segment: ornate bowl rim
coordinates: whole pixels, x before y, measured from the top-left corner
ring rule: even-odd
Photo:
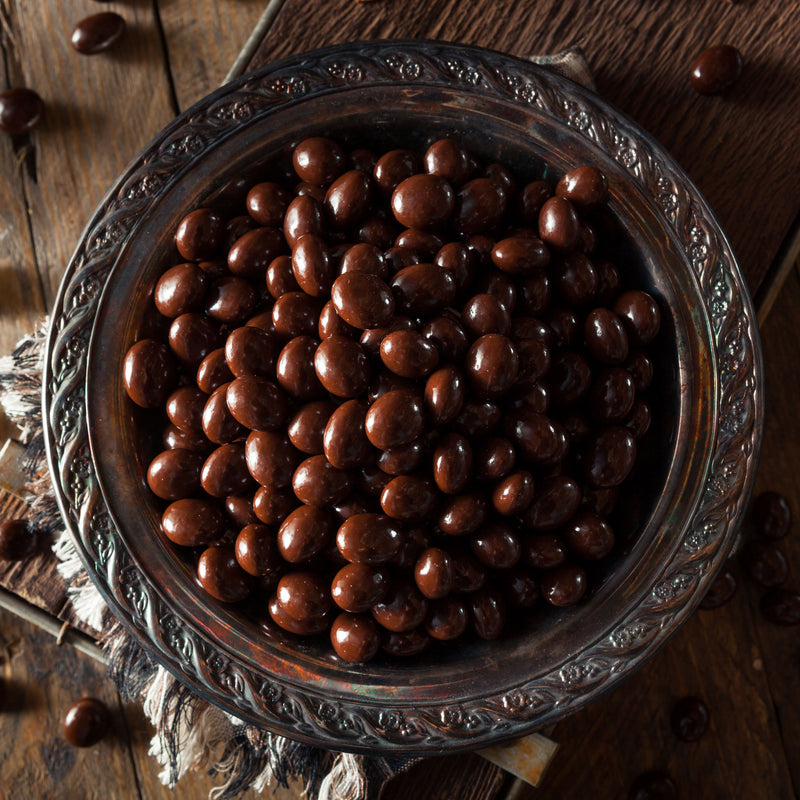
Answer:
[[[592,92],[528,62],[480,48],[421,41],[386,41],[340,45],[282,60],[224,86],[175,119],[134,159],[100,204],[84,232],[65,273],[51,319],[43,379],[43,413],[48,461],[60,509],[86,568],[117,617],[151,654],[194,690],[231,713],[285,735],[338,749],[444,752],[477,747],[526,733],[578,710],[644,662],[689,615],[728,554],[752,487],[761,436],[763,401],[760,342],[751,301],[728,242],[697,189],[655,141]],[[677,533],[645,592],[632,597],[623,615],[587,646],[568,655],[547,673],[467,695],[450,694],[365,681],[357,667],[345,672],[328,664],[280,670],[213,640],[203,620],[187,620],[173,593],[154,583],[108,505],[115,491],[103,477],[94,428],[105,414],[124,414],[120,408],[105,410],[88,378],[107,354],[92,332],[108,323],[108,284],[122,281],[120,265],[145,226],[141,221],[156,201],[179,184],[183,172],[200,156],[211,159],[249,125],[322,97],[375,87],[399,91],[408,96],[434,88],[455,97],[499,103],[511,114],[533,116],[601,153],[649,203],[648,209],[664,230],[672,257],[680,260],[690,278],[688,315],[703,331],[694,347],[704,350],[712,385],[695,392],[696,429],[702,428],[708,447],[690,471],[697,485],[680,487],[685,503]],[[118,387],[101,400],[117,401]]]

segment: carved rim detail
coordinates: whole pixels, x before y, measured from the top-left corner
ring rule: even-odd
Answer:
[[[287,60],[247,75],[209,96],[166,127],[137,158],[104,199],[83,234],[65,274],[52,315],[43,380],[43,414],[49,466],[62,514],[86,567],[118,618],[172,672],[232,713],[286,735],[338,749],[442,752],[478,747],[552,723],[586,704],[648,658],[691,612],[729,552],[752,487],[761,434],[763,408],[760,344],[750,299],[729,246],[703,199],[672,159],[632,123],[588,91],[548,71],[492,51],[427,42],[388,42],[340,46]],[[701,288],[715,346],[719,380],[718,429],[700,502],[676,549],[644,599],[605,636],[551,673],[500,694],[466,702],[414,707],[386,702],[379,709],[359,698],[330,700],[309,686],[301,689],[236,663],[185,622],[139,571],[111,519],[98,483],[88,443],[85,390],[88,345],[103,288],[118,252],[162,191],[179,178],[183,168],[220,138],[280,107],[343,87],[418,83],[487,94],[538,111],[575,132],[612,157],[647,194],[679,242]]]

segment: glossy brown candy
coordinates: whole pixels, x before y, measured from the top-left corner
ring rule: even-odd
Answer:
[[[531,571],[524,567],[518,566],[508,571],[505,576],[505,582],[503,588],[504,596],[508,604],[514,608],[523,609],[530,608],[536,604],[539,598],[538,583]]]
[[[592,356],[605,364],[614,365],[622,364],[628,357],[629,346],[627,333],[619,317],[611,310],[604,308],[598,308],[591,311],[587,316],[584,326],[584,334],[587,347]]]
[[[281,387],[263,377],[254,374],[236,378],[226,388],[226,400],[229,410],[235,420],[250,430],[257,431],[276,430],[284,426],[289,417],[289,400]]]
[[[240,323],[244,321],[251,315],[257,304],[257,296],[254,287],[247,279],[231,275],[225,275],[215,280],[210,284],[205,297],[205,311],[208,316],[218,322],[230,324]]]
[[[398,582],[390,590],[384,599],[372,607],[372,617],[384,628],[390,631],[400,633],[409,631],[420,625],[425,618],[428,608],[428,602],[411,582]]]
[[[628,430],[619,426],[608,426],[590,438],[584,454],[585,475],[592,488],[609,488],[620,485],[629,474],[635,462],[637,451],[636,441]]]
[[[429,547],[420,554],[414,566],[414,578],[418,589],[427,599],[434,600],[444,598],[452,592],[454,581],[454,571],[452,561],[447,551],[437,547]]]
[[[484,436],[493,432],[499,424],[502,418],[502,412],[496,404],[488,400],[483,401],[467,400],[462,407],[460,412],[453,422],[453,427],[458,431],[470,437]]]
[[[187,262],[168,269],[157,282],[154,293],[154,302],[159,312],[165,316],[174,318],[186,312],[200,310],[203,302],[208,281],[206,273],[196,264]]]
[[[691,63],[689,80],[693,89],[701,95],[716,95],[724,93],[737,81],[743,70],[743,59],[740,51],[731,45],[723,44],[709,47],[700,53]]]
[[[235,557],[240,567],[249,574],[255,577],[259,577],[271,574],[280,569],[285,564],[278,549],[275,530],[263,524],[253,523],[243,527],[237,536],[234,546]]]
[[[431,637],[420,627],[406,632],[392,632],[384,629],[381,633],[381,649],[392,656],[407,658],[420,654],[431,644]]]
[[[397,309],[401,312],[415,316],[431,317],[436,315],[453,302],[456,291],[456,283],[452,273],[434,264],[424,263],[415,263],[400,269],[394,276],[391,283]]]
[[[525,524],[536,530],[545,531],[552,531],[557,529],[568,522],[577,513],[581,500],[581,488],[573,478],[562,475],[548,477],[538,483],[534,498],[524,515]]]
[[[277,363],[280,345],[276,336],[261,329],[253,326],[243,326],[233,330],[227,337],[224,350],[226,363],[232,375],[237,377],[250,376],[272,377]]]
[[[260,431],[250,433],[247,437],[245,448],[245,454],[248,471],[259,484],[275,489],[284,488],[291,485],[294,472],[301,459],[301,454],[293,446],[287,436],[277,432]]]
[[[770,588],[778,586],[785,582],[789,572],[787,559],[776,543],[772,541],[754,540],[746,544],[742,556],[744,565],[749,575],[755,582],[764,587]]]
[[[440,247],[436,253],[434,259],[435,264],[445,269],[452,274],[456,283],[457,292],[463,292],[472,282],[475,276],[477,268],[477,258],[473,250],[460,242],[448,242]]]
[[[222,445],[214,450],[207,458],[203,465],[200,477],[201,486],[206,493],[213,497],[223,498],[233,494],[238,494],[254,488],[253,479],[247,468],[245,453],[245,446],[243,442],[237,442]]]
[[[448,221],[453,212],[455,201],[453,189],[449,182],[440,176],[428,174],[415,174],[401,181],[393,191],[391,199],[391,208],[396,219],[407,228],[417,228],[425,230],[437,227]]]
[[[467,179],[470,169],[470,157],[466,149],[456,139],[444,138],[432,143],[425,152],[423,161],[427,173],[443,177],[454,186],[459,186]]]
[[[222,243],[225,230],[224,223],[220,215],[208,208],[199,208],[186,215],[179,224],[175,236],[175,244],[181,256],[188,261],[204,261],[214,259]]]
[[[266,525],[279,526],[291,512],[298,506],[299,502],[291,490],[284,490],[266,486],[260,486],[256,491],[253,497],[253,511],[257,518]]]
[[[270,262],[266,271],[266,283],[268,291],[274,299],[277,299],[287,292],[300,291],[300,287],[294,275],[291,256],[287,255],[279,255]]]
[[[123,380],[126,391],[132,401],[143,408],[155,408],[163,404],[174,387],[177,375],[174,357],[166,345],[154,339],[143,339],[136,343],[127,351],[123,365]]]
[[[233,417],[227,403],[227,390],[230,383],[224,383],[212,392],[206,403],[203,411],[202,422],[203,431],[208,440],[216,444],[230,443],[247,435],[247,429]]]
[[[247,278],[262,278],[266,273],[273,260],[282,254],[286,248],[284,239],[280,231],[275,228],[267,227],[259,227],[245,233],[235,242],[228,252],[227,261],[229,271],[234,275]]]
[[[605,200],[608,189],[608,183],[604,174],[595,167],[588,165],[580,165],[567,172],[558,182],[555,189],[556,195],[567,199],[580,209],[588,209],[598,206]]]
[[[277,585],[276,594],[277,601],[285,612],[294,619],[301,622],[309,622],[325,616],[330,612],[332,605],[328,582],[321,574],[303,570],[288,572],[281,577]]]
[[[289,394],[294,401],[304,402],[325,396],[325,390],[317,374],[315,363],[316,352],[319,345],[319,341],[310,336],[302,335],[293,338],[286,344],[279,354],[275,371],[275,375],[283,390]]]
[[[592,377],[591,368],[587,360],[578,352],[571,350],[563,350],[552,357],[550,368],[546,377],[551,391],[551,398],[553,405],[560,407],[571,407],[578,403],[590,389]]]
[[[779,493],[774,491],[765,491],[758,495],[753,504],[751,515],[757,532],[762,536],[768,539],[780,539],[786,536],[790,531],[792,522],[792,511],[787,499]]]
[[[534,479],[530,472],[523,470],[509,474],[496,483],[492,492],[492,503],[496,511],[505,516],[520,515],[528,508],[534,497]]]
[[[65,716],[63,726],[63,735],[67,742],[74,747],[90,747],[101,741],[107,735],[111,722],[111,716],[107,706],[99,699],[92,697],[84,697],[74,702],[68,709]]]
[[[482,493],[474,492],[460,495],[447,499],[443,502],[438,519],[438,525],[442,532],[451,536],[462,536],[473,532],[480,528],[486,518],[488,507],[487,499]]]
[[[331,626],[330,638],[334,650],[338,656],[346,661],[361,663],[369,661],[376,655],[381,643],[380,629],[372,617],[365,614],[355,614],[344,612],[336,617]]]
[[[632,410],[635,398],[635,390],[632,377],[628,371],[620,367],[611,367],[600,372],[595,378],[589,393],[589,404],[591,412],[593,418],[602,423],[619,423],[624,421]]]
[[[559,453],[561,446],[561,437],[566,435],[562,427],[552,419],[527,407],[523,407],[509,411],[504,420],[504,432],[519,453],[534,462],[547,462]]]
[[[166,449],[171,449],[182,448],[200,453],[207,453],[213,449],[214,445],[205,435],[203,431],[199,433],[190,431],[185,431],[170,423],[164,429],[162,435],[162,443]]]
[[[670,716],[670,725],[675,736],[684,742],[693,742],[702,738],[708,728],[710,716],[708,706],[698,697],[690,696],[679,699],[673,707]]]
[[[382,340],[380,346],[380,357],[385,366],[398,376],[414,379],[423,378],[434,370],[439,360],[439,353],[435,347],[417,331],[399,330],[388,333]]]
[[[573,555],[585,561],[590,561],[602,558],[609,554],[614,546],[615,538],[613,530],[607,521],[598,514],[587,512],[581,512],[573,517],[565,527],[563,535]]]
[[[305,234],[297,239],[292,250],[292,271],[295,279],[301,290],[313,297],[327,297],[335,276],[335,269],[325,241],[319,236],[312,234]]]
[[[292,155],[292,161],[295,171],[300,179],[313,184],[322,185],[329,184],[345,171],[347,160],[344,152],[335,141],[324,137],[310,137],[299,143],[295,148]]]
[[[205,591],[216,599],[226,603],[236,603],[246,598],[254,588],[255,582],[254,578],[243,570],[236,559],[233,546],[226,545],[207,548],[199,557],[197,571],[198,580]]]
[[[371,197],[372,183],[369,176],[358,168],[344,173],[334,180],[327,192],[325,198],[325,206],[329,219],[336,228],[343,229],[351,229],[364,219],[371,205]]]
[[[430,602],[429,609],[424,624],[426,632],[433,638],[442,641],[450,641],[460,636],[467,628],[469,621],[469,612],[464,600],[451,596]]]
[[[225,517],[217,504],[201,498],[185,498],[171,503],[165,510],[162,516],[162,531],[173,543],[187,547],[211,544],[219,539],[225,531],[226,523]]]
[[[284,219],[283,230],[286,241],[290,247],[294,247],[298,240],[303,236],[309,234],[320,236],[324,234],[323,207],[319,201],[308,195],[299,195],[292,200],[287,209]]]
[[[292,485],[293,490],[298,499],[305,504],[320,507],[328,507],[344,499],[350,493],[352,486],[351,479],[347,472],[335,468],[324,455],[314,455],[301,462],[293,476]]]
[[[311,636],[324,633],[329,627],[331,623],[331,615],[329,614],[303,621],[297,620],[287,613],[278,601],[277,596],[273,595],[267,603],[267,610],[273,622],[285,631],[301,636]]]
[[[470,546],[473,553],[480,562],[491,569],[507,569],[513,566],[519,561],[522,551],[519,538],[513,526],[508,522],[501,520],[495,520],[484,523],[470,539]]]
[[[392,332],[400,330],[415,330],[415,325],[412,319],[404,315],[395,315],[388,325],[384,327],[364,330],[358,340],[369,356],[376,360],[380,359],[380,345],[386,335]]]
[[[253,505],[254,494],[248,491],[246,494],[233,494],[226,497],[224,501],[225,510],[230,521],[238,528],[242,528],[248,525],[257,523],[258,519],[254,512]]]
[[[194,496],[200,489],[200,473],[203,463],[203,456],[198,453],[183,449],[171,449],[163,452],[155,457],[151,462],[147,471],[147,483],[153,493],[162,499],[172,501]]]
[[[423,404],[420,396],[412,391],[401,389],[388,392],[380,397],[369,407],[365,420],[365,429],[367,437],[374,446],[380,449],[389,449],[407,444],[416,439],[422,432],[425,425]]]
[[[442,362],[450,362],[457,363],[461,362],[469,346],[469,340],[461,324],[450,317],[440,316],[429,320],[420,330],[423,336],[437,347]]]
[[[282,185],[269,181],[256,184],[249,189],[246,198],[246,204],[249,215],[261,225],[276,228],[282,226],[285,213],[292,198],[289,192]]]
[[[468,596],[469,611],[473,627],[478,636],[485,640],[493,640],[498,638],[502,633],[506,620],[506,607],[504,599],[499,590],[491,586],[484,586]]]
[[[110,49],[124,34],[127,26],[124,18],[115,12],[101,12],[84,18],[77,23],[72,32],[71,41],[72,47],[79,53],[85,55],[94,55]]]
[[[21,87],[16,87],[0,92],[0,131],[13,135],[22,135],[27,133],[38,125],[44,111],[44,104],[40,96],[32,89]]]
[[[220,342],[219,330],[215,324],[204,315],[189,312],[181,315],[172,321],[169,331],[169,342],[170,348],[177,358],[188,366],[197,368],[202,360],[213,350],[219,346]]]
[[[378,328],[390,324],[394,313],[394,298],[390,289],[383,279],[377,275],[363,271],[350,271],[339,276],[333,283],[331,291],[331,299],[338,315],[351,326],[360,329]]]
[[[350,563],[377,566],[391,561],[398,555],[403,543],[403,537],[400,529],[394,521],[383,514],[363,513],[351,516],[341,524],[336,535],[337,547],[344,558]]]
[[[478,234],[490,231],[498,225],[507,208],[507,196],[505,190],[490,178],[483,177],[474,179],[463,185],[456,196],[453,218],[453,225],[459,231],[466,234]]]
[[[516,236],[501,240],[496,243],[491,252],[491,260],[498,269],[515,276],[528,276],[546,267],[550,260],[550,253],[542,241],[535,237],[527,237]]]
[[[561,607],[576,604],[584,595],[587,588],[587,576],[585,570],[576,564],[566,563],[542,573],[540,584],[542,596],[550,604]]]
[[[385,195],[390,195],[401,182],[415,174],[422,172],[422,163],[417,154],[409,150],[401,149],[396,149],[387,152],[378,158],[373,171],[373,176],[376,184]]]
[[[394,519],[409,522],[414,522],[422,520],[429,516],[433,511],[437,502],[437,493],[432,483],[424,478],[412,475],[402,475],[392,478],[384,487],[380,497],[381,506],[385,514]]]
[[[461,321],[464,328],[472,338],[476,339],[486,334],[496,333],[506,335],[510,332],[511,320],[508,308],[496,295],[481,293],[472,297],[464,304],[461,314]]]
[[[507,392],[517,379],[519,372],[519,358],[516,346],[508,337],[498,333],[491,333],[482,336],[473,343],[467,353],[465,364],[467,377],[474,390],[482,397],[498,398]]]
[[[32,528],[25,519],[9,519],[0,523],[0,561],[18,561],[29,557],[38,551],[40,543],[40,538],[36,530]]]
[[[334,533],[334,525],[332,517],[328,510],[306,505],[302,505],[289,514],[280,526],[277,538],[278,548],[282,557],[290,563],[300,563],[323,551],[329,543]]]
[[[365,423],[368,407],[366,401],[354,399],[339,405],[330,416],[323,433],[323,450],[328,461],[336,468],[344,470],[359,468],[368,462],[372,449],[365,431]]]
[[[502,437],[492,436],[479,441],[474,451],[474,460],[473,458],[475,476],[480,479],[496,480],[504,477],[510,473],[514,466],[516,459],[516,453],[513,445],[509,440]]]
[[[572,251],[578,243],[579,225],[579,219],[574,207],[570,201],[562,197],[551,197],[542,205],[538,219],[538,230],[540,239],[546,244],[559,251]]]
[[[437,443],[433,455],[433,476],[438,488],[446,494],[458,494],[466,488],[472,474],[472,449],[467,438],[460,434],[452,432],[444,435]]]
[[[564,563],[567,557],[567,548],[562,538],[554,532],[541,532],[524,536],[522,540],[522,558],[525,563],[538,569],[550,569]]]
[[[389,275],[387,261],[381,249],[374,245],[363,241],[348,248],[342,256],[339,271],[341,275],[353,272],[371,274],[385,281]]]
[[[345,322],[338,314],[332,301],[327,301],[320,312],[318,324],[319,339],[325,339],[335,335],[339,335],[346,336],[350,338],[359,338],[361,331]]]
[[[315,353],[314,362],[316,371],[320,381],[327,391],[339,397],[348,398],[355,397],[363,393],[369,384],[370,370],[368,358],[364,349],[359,343],[343,336],[331,336],[321,342]]]
[[[390,581],[388,572],[373,567],[363,563],[348,563],[337,572],[332,581],[330,592],[334,603],[343,610],[353,613],[360,613],[369,611],[371,607],[381,601],[389,590]]]
[[[620,319],[627,332],[629,341],[632,345],[637,347],[649,344],[656,336],[660,330],[661,316],[659,306],[649,294],[640,290],[629,290],[620,295],[615,302],[613,310]]]
[[[426,383],[424,395],[426,408],[434,423],[445,424],[455,419],[462,409],[466,394],[466,380],[462,370],[453,366],[446,366],[431,374]]]
[[[423,466],[423,462],[428,456],[428,443],[424,436],[420,438],[402,446],[381,451],[378,455],[376,463],[379,469],[388,475],[393,476],[414,473]]]

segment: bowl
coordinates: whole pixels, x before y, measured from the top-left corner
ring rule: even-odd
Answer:
[[[84,232],[66,272],[52,316],[44,378],[44,415],[49,463],[62,513],[87,569],[116,616],[146,651],[198,694],[244,720],[296,739],[339,750],[438,753],[481,747],[530,732],[578,710],[643,664],[691,613],[729,552],[751,490],[761,434],[762,400],[761,356],[753,308],[729,245],[698,190],[656,142],[597,95],[547,70],[488,50],[439,43],[390,41],[339,46],[283,60],[224,86],[173,121],[139,154],[107,194]],[[521,174],[558,176],[577,163],[596,163],[610,179],[608,206],[619,230],[619,255],[631,267],[631,282],[658,297],[664,319],[658,346],[657,427],[626,492],[624,542],[593,578],[592,592],[580,604],[543,616],[498,642],[473,642],[400,663],[345,664],[320,645],[265,633],[254,621],[202,593],[186,564],[159,532],[160,510],[145,482],[142,417],[127,399],[121,380],[123,355],[144,329],[153,292],[179,220],[192,207],[224,204],[241,192],[242,181],[303,137],[326,134],[351,144],[422,147],[438,136],[454,134],[481,157],[506,163]]]

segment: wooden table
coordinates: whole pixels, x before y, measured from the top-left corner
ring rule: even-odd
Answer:
[[[797,424],[800,281],[797,258],[800,247],[800,47],[800,5],[782,0],[674,0],[670,4],[629,0],[535,0],[529,3],[441,0],[308,1],[273,0],[266,6],[253,0],[211,0],[98,3],[83,0],[0,0],[1,85],[35,87],[48,106],[43,124],[30,137],[0,137],[0,353],[4,353],[47,312],[72,249],[95,204],[129,159],[172,117],[220,83],[261,19],[262,34],[244,60],[252,66],[317,46],[361,38],[426,37],[481,44],[522,56],[581,44],[596,75],[599,91],[662,141],[700,186],[728,233],[759,308],[766,365],[767,421],[757,488],[781,490],[798,507],[800,441]],[[474,798],[482,800],[624,798],[634,776],[650,768],[671,772],[685,797],[791,798],[800,784],[800,679],[797,630],[773,627],[758,616],[759,592],[734,565],[741,587],[731,603],[716,611],[697,612],[650,663],[616,691],[556,727],[551,736],[562,745],[540,789],[525,787],[474,754],[427,760],[390,784],[385,797]],[[203,797],[215,782],[204,775],[189,774],[172,793],[160,786],[157,765],[147,755],[149,732],[140,708],[120,702],[99,663],[4,609],[0,611],[0,669],[12,691],[0,718],[0,798],[79,798],[102,795],[118,798]],[[741,82],[724,98],[702,98],[687,88],[687,64],[704,46],[725,41],[739,46],[747,63]],[[64,743],[58,730],[66,707],[84,693],[103,697],[115,711],[115,736],[88,751],[75,751]],[[107,54],[83,58],[70,49],[69,34],[79,18],[103,10],[119,11],[129,23],[126,38]],[[5,596],[42,607],[48,620],[69,618],[62,587],[32,588],[26,569],[53,573],[46,559],[0,571]],[[698,743],[682,743],[671,733],[668,719],[673,701],[687,694],[703,696],[712,711],[711,729]],[[789,585],[800,586],[800,538],[795,530],[784,546],[792,568]],[[278,790],[280,800],[299,797],[297,787]],[[17,513],[12,499],[4,498],[4,514]]]

